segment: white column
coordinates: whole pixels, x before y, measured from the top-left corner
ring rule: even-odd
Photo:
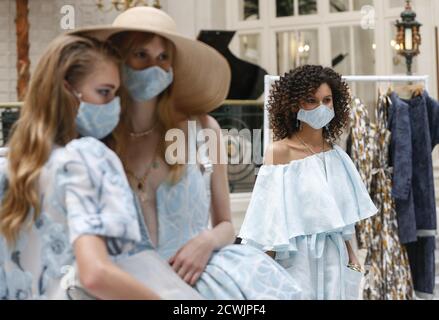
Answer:
[[[226,1],[222,0],[187,0],[183,1],[179,0],[167,0],[166,5],[162,8],[170,15],[171,15],[176,22],[180,32],[185,35],[192,38],[196,38],[201,30],[226,29]]]
[[[179,0],[168,0],[167,13],[175,20],[179,30],[179,32],[186,36],[193,38],[196,37],[196,29],[195,12],[195,8],[196,0],[187,0],[183,1]]]
[[[209,0],[211,3],[210,8],[211,12],[210,16],[211,24],[211,28],[214,29],[221,30],[225,30],[227,29],[226,14],[226,1],[224,0]],[[204,1],[206,0],[202,0],[200,1]]]
[[[438,93],[437,90],[437,75],[435,41],[435,35],[434,28],[437,23],[437,16],[432,14],[432,7],[437,4],[437,0],[418,0],[414,8],[417,14],[417,20],[423,24],[421,28],[422,43],[420,47],[421,53],[418,57],[416,57],[418,65],[418,74],[426,74],[430,75],[430,83],[429,92],[432,96],[437,98]]]
[[[16,61],[17,56],[16,43],[16,29],[15,24],[16,8],[15,1],[11,0],[7,0],[3,1],[0,1],[0,12],[5,13],[0,16],[0,24],[2,27],[0,31],[0,102],[8,102],[17,100],[16,93],[16,84],[17,80]]]

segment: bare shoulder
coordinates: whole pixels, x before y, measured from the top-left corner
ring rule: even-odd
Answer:
[[[265,153],[264,162],[265,165],[274,165],[283,164],[288,162],[289,152],[289,147],[282,141],[276,141],[268,147]]]
[[[290,139],[286,139],[274,142],[271,146],[269,146],[266,152],[264,164],[269,165],[282,165],[291,163],[293,161],[302,159],[306,157],[306,151],[299,145]]]

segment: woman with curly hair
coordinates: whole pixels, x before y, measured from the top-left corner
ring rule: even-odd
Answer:
[[[276,141],[266,150],[265,162],[259,172],[248,210],[240,232],[243,243],[262,249],[284,267],[297,282],[302,292],[302,298],[315,300],[358,299],[360,282],[362,277],[361,268],[349,242],[355,232],[354,226],[359,221],[374,215],[377,211],[354,165],[346,153],[333,143],[341,134],[348,121],[350,97],[349,88],[340,75],[331,69],[312,65],[305,65],[288,72],[274,84],[269,101],[270,121]]]

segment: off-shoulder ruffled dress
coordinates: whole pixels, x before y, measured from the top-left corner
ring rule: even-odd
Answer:
[[[362,274],[347,267],[349,258],[345,241],[350,240],[355,233],[355,223],[377,214],[377,209],[373,203],[354,165],[348,155],[337,145],[332,150],[284,165],[265,165],[261,167],[239,236],[244,243],[266,251],[275,252],[275,260],[286,269],[296,281],[302,292],[302,298],[316,300],[355,299],[359,298],[359,286]],[[326,162],[326,175],[324,162]]]

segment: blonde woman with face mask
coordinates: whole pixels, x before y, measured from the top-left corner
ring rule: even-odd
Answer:
[[[174,21],[165,12],[149,7],[137,7],[128,10],[118,16],[111,27],[92,27],[76,32],[104,39],[108,39],[120,49],[124,60],[123,71],[123,84],[128,89],[129,95],[125,100],[121,121],[109,143],[122,159],[131,185],[137,195],[139,214],[143,219],[142,243],[136,250],[154,249],[166,259],[180,277],[207,299],[297,299],[300,295],[293,281],[284,270],[261,251],[246,246],[232,245],[235,237],[231,216],[226,164],[221,164],[218,159],[227,159],[219,125],[208,113],[218,107],[226,97],[230,82],[230,70],[225,59],[211,47],[180,35]],[[167,149],[174,141],[166,141],[166,134],[173,129],[180,129],[184,137],[181,144],[186,153],[181,162],[170,163],[166,156]],[[203,144],[201,129],[207,129],[212,133],[217,157],[199,150],[198,163],[188,163],[190,145]]]
[[[76,262],[81,283],[90,294],[101,299],[158,299],[157,295],[112,263],[112,258],[130,250],[141,237],[134,201],[119,158],[99,140],[112,132],[119,120],[120,102],[118,95],[120,83],[118,54],[108,45],[90,39],[63,35],[52,42],[37,65],[18,121],[14,128],[7,150],[7,156],[0,158],[0,299],[33,299],[68,298],[60,283],[63,273]]]

